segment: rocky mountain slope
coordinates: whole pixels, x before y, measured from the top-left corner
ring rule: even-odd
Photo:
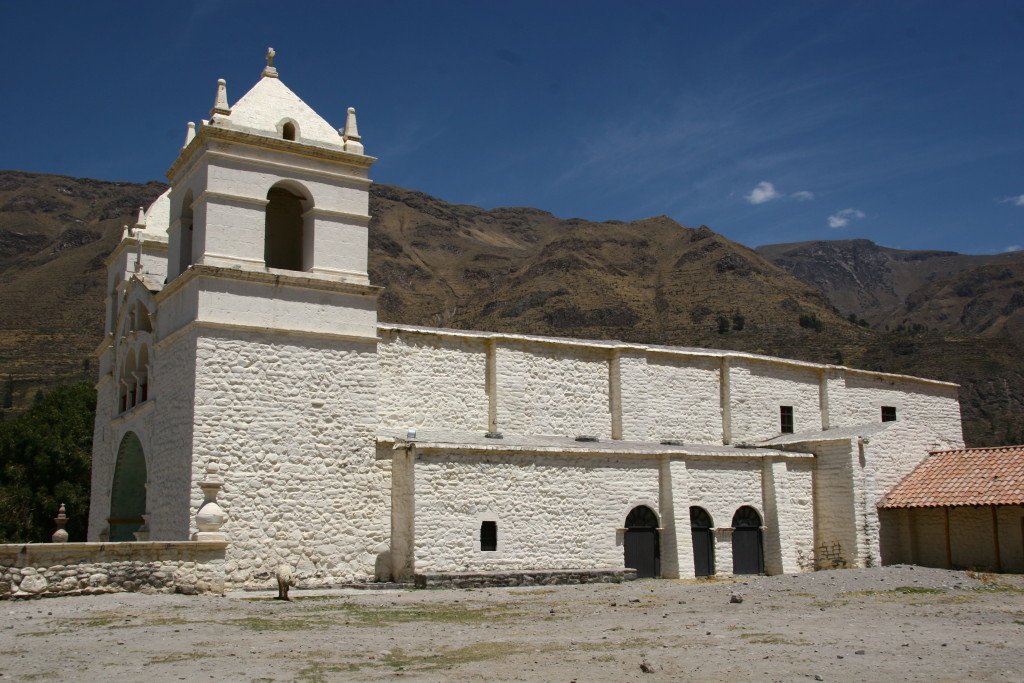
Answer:
[[[755,249],[758,253],[804,282],[822,291],[842,313],[855,315],[881,329],[917,324],[959,334],[999,337],[1008,336],[1024,343],[1024,252],[1019,251],[996,255],[969,255],[943,251],[912,251],[883,247],[864,239],[766,245]]]
[[[968,442],[975,446],[1024,441],[1024,345],[994,334],[981,338],[967,328],[955,339],[917,325],[884,334],[846,320],[843,302],[830,302],[826,294],[840,292],[838,285],[824,290],[795,278],[754,251],[703,227],[688,228],[662,216],[633,222],[565,220],[533,208],[483,208],[451,204],[425,194],[388,185],[374,185],[371,192],[370,281],[387,288],[380,300],[380,320],[439,326],[727,348],[960,381]],[[101,338],[103,261],[138,206],[147,204],[165,188],[159,182],[138,185],[8,171],[0,173],[0,377],[14,377],[16,407],[26,405],[38,387],[92,374],[87,360]],[[886,280],[895,297],[908,297],[917,287],[892,272],[862,266],[852,269],[861,282]],[[1004,308],[1014,302],[1013,275],[999,279],[1007,289],[994,288]],[[849,270],[832,264],[836,284]],[[925,298],[915,306],[916,315],[931,310]],[[941,276],[967,271],[947,265]],[[965,309],[973,299],[963,289]],[[1016,317],[1003,327],[1015,329]]]

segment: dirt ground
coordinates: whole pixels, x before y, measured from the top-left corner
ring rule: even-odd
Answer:
[[[303,681],[400,679],[414,681],[716,681],[871,680],[945,681],[964,680],[1024,681],[1024,578],[900,566],[721,581],[644,580],[621,584],[463,590],[293,592],[293,602],[271,600],[272,593],[234,593],[224,597],[124,594],[0,602],[0,680],[157,681]]]

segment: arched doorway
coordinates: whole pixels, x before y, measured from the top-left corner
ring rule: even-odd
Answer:
[[[660,574],[660,555],[658,525],[658,521],[654,512],[648,506],[637,506],[627,515],[624,542],[625,567],[637,570],[637,578],[657,578]]]
[[[691,506],[690,511],[691,531],[694,561],[695,577],[711,576],[715,575],[714,541],[712,529],[713,525],[712,519],[706,510],[697,506]]]
[[[733,561],[733,574],[760,574],[764,572],[763,549],[763,543],[761,527],[762,521],[758,512],[750,506],[742,506],[736,512],[732,521],[733,532],[732,539]]]
[[[123,437],[118,451],[112,487],[110,512],[108,520],[109,528],[109,541],[114,542],[135,541],[134,533],[144,522],[143,515],[146,509],[146,491],[145,486],[147,478],[145,460],[142,445],[135,433],[129,432]]]

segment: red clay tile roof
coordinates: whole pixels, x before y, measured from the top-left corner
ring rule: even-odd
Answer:
[[[1024,505],[1024,446],[1007,447],[966,449],[934,452],[894,487],[877,505],[882,508],[898,508],[997,505]]]

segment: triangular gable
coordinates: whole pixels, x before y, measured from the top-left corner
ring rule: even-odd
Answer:
[[[283,122],[292,122],[296,129],[296,141],[339,149],[344,149],[344,140],[338,131],[277,78],[264,76],[239,100],[231,107],[230,114],[216,114],[211,120],[211,125],[250,132],[281,139]]]

